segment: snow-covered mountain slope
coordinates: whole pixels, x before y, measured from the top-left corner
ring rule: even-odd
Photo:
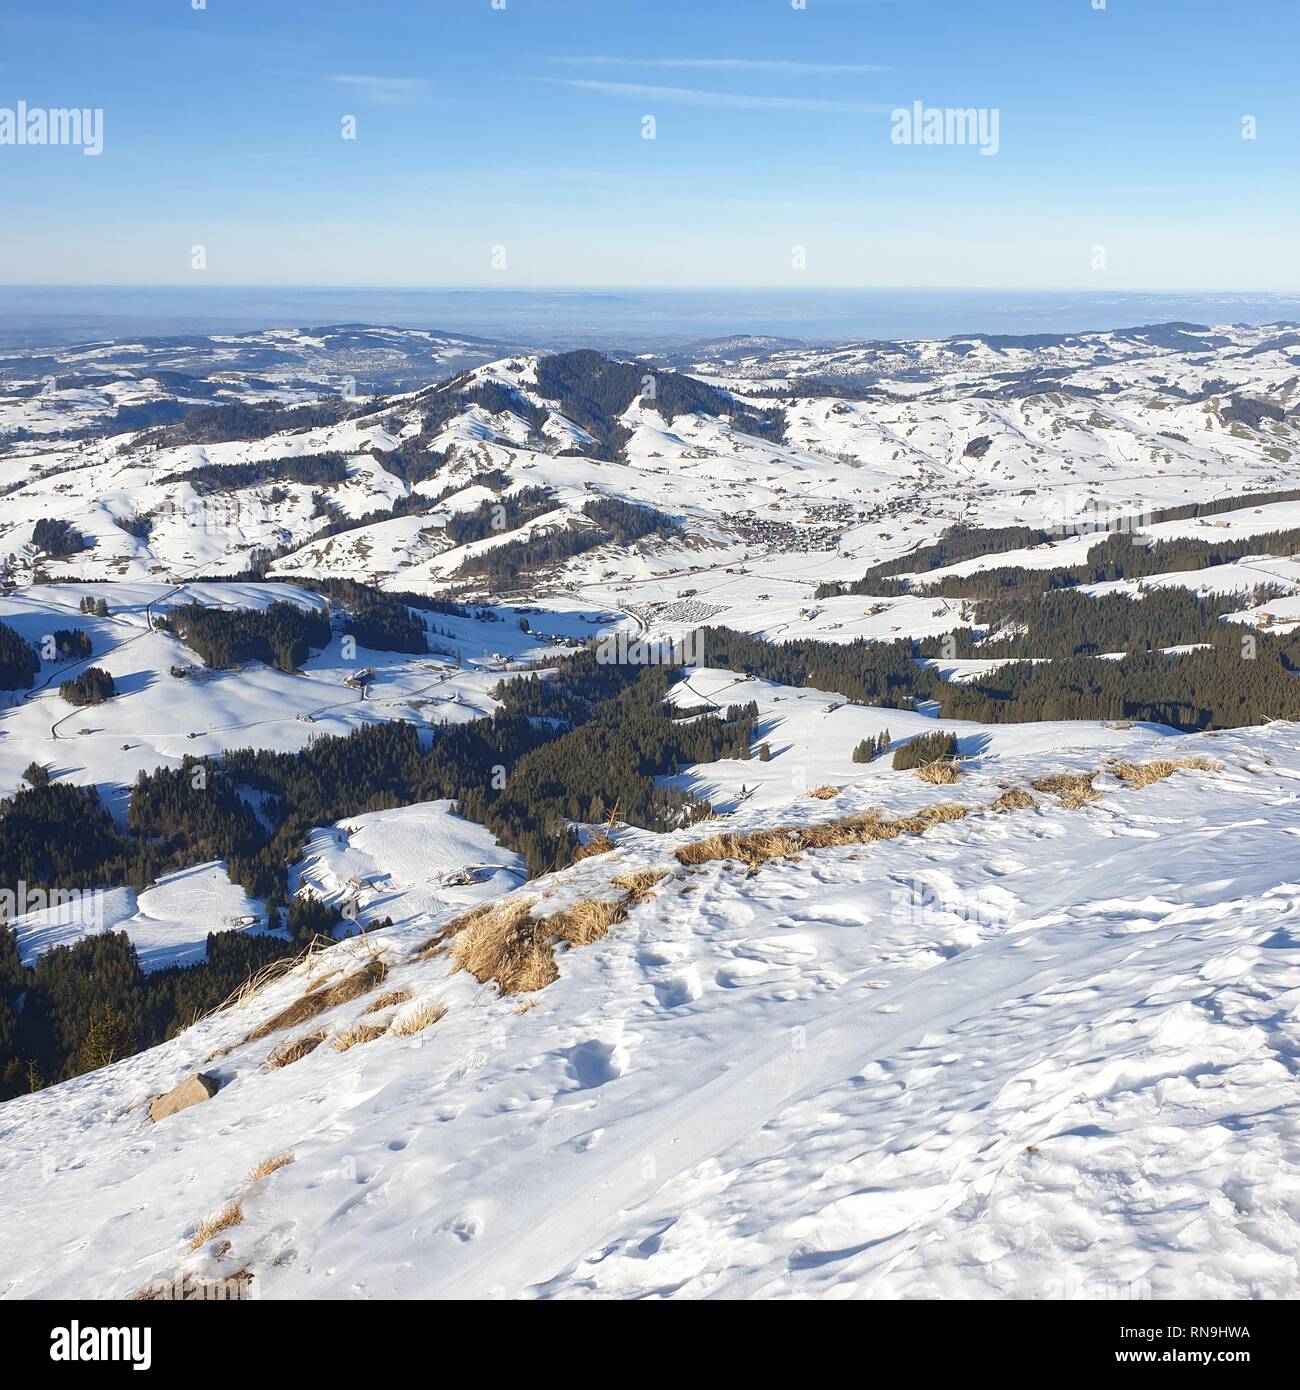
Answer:
[[[317,416],[192,417],[157,429],[40,444],[10,440],[1,457],[9,485],[0,519],[0,556],[11,581],[73,577],[132,580],[242,572],[259,555],[275,573],[361,577],[394,589],[487,591],[481,551],[588,526],[590,503],[607,497],[659,509],[677,529],[529,559],[516,585],[535,597],[579,591],[596,602],[632,610],[653,627],[661,611],[699,591],[751,610],[762,600],[805,606],[821,583],[856,579],[868,566],[930,544],[951,524],[1056,526],[1289,485],[1300,396],[1300,349],[1281,327],[1165,327],[1037,340],[971,339],[835,350],[785,347],[774,357],[704,362],[690,378],[650,360],[611,364],[590,353],[501,357],[422,390],[348,403],[334,396],[310,408]],[[453,518],[541,489],[551,505],[520,520],[506,506],[475,534],[448,531]],[[41,517],[66,522],[82,541],[48,554],[33,538]],[[878,373],[871,387],[824,369],[845,355]],[[885,369],[897,359],[911,364],[903,375]]]
[[[628,832],[613,850],[498,899],[497,917],[429,913],[325,951],[163,1046],[0,1108],[0,1180],[14,1194],[0,1229],[0,1268],[7,1297],[129,1295],[190,1276],[281,1297],[852,1296],[1293,1297],[1298,1293],[1296,1009],[1300,996],[1300,890],[1288,870],[1300,824],[1300,728],[1277,726],[1184,740],[1178,751],[1207,761],[1156,780],[1106,770],[1097,751],[1023,754],[941,790],[968,812],[925,813],[940,791],[910,776],[737,815],[667,837]],[[457,964],[513,979],[491,944],[506,938],[545,947],[559,977],[540,991],[504,995]],[[1037,806],[991,810],[1003,792],[1062,770],[1097,772],[1094,801],[1032,790]],[[144,1102],[199,1069],[222,1083],[212,1100],[150,1125]],[[525,904],[547,925],[519,936]],[[254,1169],[287,1154],[293,1160],[254,1181]],[[604,915],[576,903],[620,902]]]
[[[1289,329],[1160,325],[1116,333],[819,348],[772,341],[724,342],[685,360],[526,352],[379,330],[268,333],[192,346],[100,345],[87,349],[61,424],[27,365],[0,360],[0,617],[9,689],[0,698],[0,792],[14,809],[88,805],[67,788],[95,784],[120,828],[137,775],[255,748],[302,770],[320,736],[361,732],[341,790],[252,772],[228,785],[241,836],[216,842],[198,815],[174,849],[156,824],[87,863],[109,883],[95,921],[57,905],[18,912],[0,1023],[53,1017],[57,998],[21,1017],[30,962],[88,961],[102,943],[46,956],[100,930],[125,932],[148,972],[203,959],[209,930],[337,935],[203,1019],[165,1015],[150,1035],[171,1040],[103,1067],[104,1036],[49,1041],[50,1075],[81,1075],[0,1106],[0,1237],[0,1296],[124,1295],[210,1284],[272,1296],[1295,1296],[1300,1290],[1295,1016],[1300,1000],[1300,889],[1290,875],[1300,784],[1300,724],[1177,736],[1180,729],[1294,711],[1288,630],[1300,621],[1295,488],[1300,351]],[[991,569],[1079,567],[1116,517],[1171,561],[1083,575],[1052,613],[1106,610],[1096,634],[1049,630],[1029,581],[982,627]],[[610,680],[601,656],[556,669],[592,639],[696,637],[706,645],[670,683]],[[1060,723],[1034,679],[1058,661],[1108,675],[1129,649],[1158,693],[1118,679]],[[914,772],[873,756],[887,742],[951,733],[959,760]],[[384,355],[392,394],[341,395],[332,375],[349,352]],[[408,723],[411,766],[400,781],[369,780],[368,739]],[[199,1071],[221,1084],[211,1099],[151,1125],[146,1102]],[[95,666],[113,679],[111,698],[87,705],[60,684]],[[160,623],[192,602],[228,612],[208,632]],[[309,642],[256,646],[271,604]],[[42,872],[18,814],[10,814],[8,861]],[[641,816],[620,807],[618,757],[637,763]],[[32,1053],[8,1050],[6,1095],[35,1075]],[[1023,658],[1000,707],[978,679]],[[689,723],[733,706],[714,745]],[[473,747],[426,780],[444,739]],[[1152,521],[1149,512],[1193,502],[1225,509]],[[275,904],[326,903],[302,929]],[[277,942],[230,940],[257,963]]]
[[[265,330],[251,333],[155,338],[137,342],[105,341],[49,348],[0,351],[0,440],[17,439],[45,450],[63,437],[89,432],[120,433],[179,420],[194,410],[221,404],[298,404],[328,393],[365,394],[423,384],[500,355],[505,345],[427,330],[341,325],[319,328]]]
[[[549,637],[574,640],[591,632],[590,614],[571,606],[550,611],[537,624],[548,636],[523,632],[511,610],[483,610],[483,618],[435,615],[429,654],[412,655],[348,645],[337,627],[328,644],[291,673],[254,660],[230,670],[207,670],[178,636],[155,629],[155,620],[188,603],[255,611],[281,601],[324,610],[322,596],[290,584],[218,583],[181,584],[37,585],[0,597],[0,620],[37,647],[55,630],[79,627],[90,639],[93,654],[86,659],[45,661],[32,691],[0,694],[0,795],[12,794],[29,762],[45,763],[67,782],[99,785],[108,802],[116,801],[140,772],[248,746],[296,753],[318,736],[345,734],[366,724],[402,720],[429,730],[445,722],[456,724],[491,713],[497,706],[491,692],[512,665],[545,658],[555,648]],[[59,685],[90,665],[112,675],[118,694],[102,705],[74,707],[60,695]],[[111,608],[107,618],[83,615],[78,606],[85,597],[104,599]],[[354,679],[363,668],[372,674],[363,687]]]

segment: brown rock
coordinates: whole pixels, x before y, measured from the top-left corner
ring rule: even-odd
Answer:
[[[211,1075],[199,1073],[189,1078],[168,1092],[153,1096],[149,1102],[149,1117],[155,1122],[208,1099],[219,1090],[219,1082]]]

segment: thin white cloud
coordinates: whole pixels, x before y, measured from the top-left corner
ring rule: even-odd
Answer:
[[[720,57],[684,58],[636,58],[597,55],[588,57],[563,57],[555,60],[563,63],[580,65],[757,72],[791,75],[822,75],[883,72],[889,70],[882,65],[859,63],[820,63],[789,60],[770,60]]]
[[[859,114],[887,114],[895,108],[888,104],[791,97],[749,95],[717,92],[686,88],[582,79],[552,79],[565,86],[617,96],[630,96],[669,103],[719,108],[815,111],[830,111]]]
[[[331,74],[329,80],[333,83],[358,90],[368,99],[383,104],[406,104],[421,99],[428,91],[428,82],[421,78],[391,77],[362,74]]]

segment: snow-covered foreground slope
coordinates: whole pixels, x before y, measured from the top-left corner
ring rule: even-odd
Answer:
[[[342,943],[168,1044],[0,1109],[0,1189],[12,1195],[0,1226],[0,1294],[120,1296],[190,1273],[207,1280],[240,1275],[259,1296],[1067,1296],[1294,1296],[1300,1292],[1300,1121],[1295,1072],[1300,976],[1300,883],[1291,869],[1300,822],[1300,727],[1180,739],[1176,751],[1214,758],[1218,771],[1183,770],[1139,790],[1103,772],[1097,801],[1075,810],[1038,791],[1036,809],[989,810],[1002,790],[1059,769],[1101,767],[1100,749],[999,758],[996,779],[973,769],[944,789],[901,775],[838,796],[754,809],[668,837],[629,832],[614,851],[525,886],[535,916],[629,891],[613,879],[640,869],[666,870],[597,941],[556,953],[559,978],[539,993],[507,996],[453,968],[457,938],[421,951],[458,908]],[[823,823],[876,807],[902,817],[946,795],[972,810],[925,831],[767,859],[750,871],[733,859],[682,864],[673,851],[715,833]],[[370,967],[369,990],[308,1019],[243,1041],[308,991]],[[213,1099],[151,1126],[143,1103],[198,1069],[223,1082]],[[327,1036],[292,1065],[266,1069],[272,1048],[315,1032]],[[240,1219],[188,1250],[199,1222],[234,1201]],[[400,1025],[340,1052],[333,1041],[361,1020]],[[402,1027],[430,999],[446,1005],[446,1016],[413,1034]],[[411,999],[365,1015],[379,991],[409,991]],[[253,1183],[254,1165],[290,1152],[294,1161]]]

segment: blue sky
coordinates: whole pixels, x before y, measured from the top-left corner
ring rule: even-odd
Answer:
[[[19,5],[0,0],[0,107],[102,107],[105,151],[0,146],[0,283],[489,286],[946,286],[1108,289],[1300,289],[1300,87],[1294,76],[1300,20],[1297,0],[1034,0],[758,0],[504,0],[232,0],[71,0]],[[997,109],[1000,150],[893,144],[890,111],[913,104]],[[1242,117],[1256,118],[1257,139],[1242,139]],[[191,268],[193,246],[205,247],[206,270]],[[341,138],[344,116],[356,118],[356,140]],[[642,139],[643,117],[654,116],[656,139]]]

